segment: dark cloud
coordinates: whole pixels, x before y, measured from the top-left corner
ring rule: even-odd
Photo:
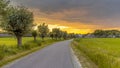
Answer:
[[[18,2],[20,4],[30,7],[38,8],[45,12],[59,12],[63,10],[71,9],[76,8],[87,8],[87,9],[92,7],[93,5],[94,7],[94,0],[12,0]]]
[[[51,14],[58,13],[58,12],[62,14],[63,12],[64,16],[65,17],[61,18],[60,19],[73,22],[74,21],[86,23],[91,24],[91,23],[93,24],[104,25],[102,26],[106,25],[112,27],[119,27],[120,23],[119,24],[120,20],[120,0],[11,0],[13,1],[26,6],[29,7],[40,9],[40,11],[47,14]],[[77,11],[81,11],[83,10],[87,12],[86,14],[82,15],[80,14],[82,13],[77,13],[67,14],[69,15],[65,14],[64,15],[64,11],[70,12],[68,11],[70,10]]]

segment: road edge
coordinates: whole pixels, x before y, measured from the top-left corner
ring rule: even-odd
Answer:
[[[79,61],[79,60],[75,54],[72,48],[70,48],[71,53],[72,57],[72,60],[74,68],[82,68],[82,66],[80,62]]]

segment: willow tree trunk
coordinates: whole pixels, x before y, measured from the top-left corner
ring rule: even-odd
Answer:
[[[17,43],[18,47],[21,47],[22,45],[22,37],[21,36],[17,36]]]
[[[34,41],[36,41],[36,37],[34,37]]]
[[[44,37],[40,37],[42,38],[42,41],[44,41]]]

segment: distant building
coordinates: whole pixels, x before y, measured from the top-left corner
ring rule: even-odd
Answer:
[[[13,35],[6,33],[0,33],[0,37],[9,37]]]
[[[94,38],[96,37],[92,34],[91,33],[83,35],[83,38]]]
[[[77,36],[78,38],[82,38],[84,36],[82,34],[78,34]]]
[[[14,36],[8,33],[0,33],[0,37],[11,37]],[[23,37],[32,37],[32,34],[28,33],[30,34],[27,34]]]

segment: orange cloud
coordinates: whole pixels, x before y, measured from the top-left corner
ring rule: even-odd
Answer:
[[[68,12],[64,11],[63,14],[59,13],[49,14],[51,15],[40,12],[40,10],[36,9],[29,9],[34,12],[34,23],[39,24],[45,23],[49,25],[50,30],[52,30],[52,28],[60,28],[60,29],[68,32],[69,33],[82,33],[80,34],[90,33],[94,31],[98,26],[96,25],[85,24],[81,22],[72,22],[59,19],[62,18],[66,16],[67,15],[73,14],[76,13],[80,13],[75,11],[70,10],[70,12]],[[87,12],[83,11],[81,11],[81,15],[87,14]]]
[[[64,31],[67,31],[69,33],[79,33],[84,34],[93,32],[93,28],[94,29],[97,27],[94,25],[88,25],[80,23],[75,22],[77,23],[70,23],[65,21],[57,20],[50,19],[46,18],[40,18],[36,17],[35,20],[36,25],[37,24],[41,24],[44,23],[48,24],[48,25],[51,31],[53,27],[54,28],[59,28]]]

